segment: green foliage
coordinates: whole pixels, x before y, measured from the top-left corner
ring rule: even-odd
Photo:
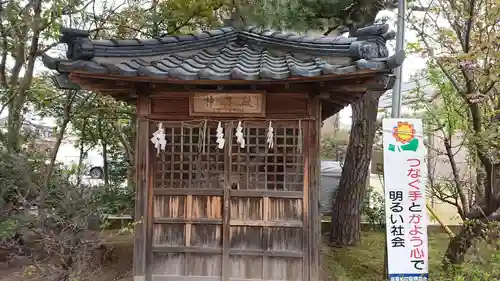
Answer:
[[[425,127],[428,133],[439,131],[446,136],[453,136],[460,132],[468,131],[468,124],[466,116],[468,114],[466,105],[456,92],[456,90],[445,76],[444,73],[434,66],[430,65],[428,68],[415,75],[413,79],[421,79],[423,76],[433,86],[439,95],[434,103],[429,103],[427,95],[430,93],[424,91],[424,87],[416,87],[409,92],[417,96],[416,102],[411,104],[412,109],[416,110],[423,109],[425,113],[423,116]]]
[[[107,182],[106,184],[119,185],[125,181],[131,175],[127,171],[132,168],[134,160],[133,153],[135,134],[135,125],[133,121],[134,108],[119,102],[115,101],[108,97],[97,96],[95,99],[88,101],[76,117],[72,119],[72,133],[79,138],[75,146],[82,148],[85,152],[91,149],[99,149],[108,164],[108,169],[104,171]]]
[[[110,149],[108,157],[109,161],[109,168],[108,172],[109,176],[109,180],[112,185],[119,185],[123,183],[127,180],[128,176],[128,172],[130,164],[130,159],[128,159],[126,154],[122,146],[115,146]]]
[[[222,0],[193,0],[155,1],[131,0],[118,12],[112,13],[108,18],[102,18],[100,25],[107,27],[96,32],[96,37],[99,38],[111,36],[117,38],[152,37],[157,37],[164,34],[176,34],[189,33],[201,29],[206,29],[211,27],[218,26],[222,23],[220,15],[226,14],[223,9],[229,6]]]
[[[26,201],[30,201],[36,199],[36,194],[32,192],[40,181],[40,174],[44,168],[44,163],[35,157],[31,161],[22,155],[14,155],[3,150],[0,150],[0,218],[5,218],[10,217],[16,213],[16,211],[23,207]]]
[[[25,271],[26,276],[36,278],[40,280],[73,280],[94,280],[94,275],[101,269],[93,267],[91,261],[95,256],[95,249],[101,244],[100,235],[88,231],[89,220],[98,212],[112,208],[114,212],[129,211],[133,206],[133,192],[107,189],[103,187],[94,187],[83,185],[71,180],[73,174],[56,165],[51,176],[47,179],[45,159],[39,158],[35,155],[15,155],[3,151],[0,155],[0,182],[3,192],[0,217],[0,248],[3,254],[13,255],[15,259],[20,254],[37,260],[36,266],[29,268]],[[130,231],[130,227],[126,226],[120,233]],[[121,200],[127,203],[110,205]],[[23,244],[19,240],[22,236]]]
[[[386,216],[385,215],[385,202],[384,195],[378,192],[374,191],[372,187],[369,187],[365,194],[365,198],[362,211],[364,216],[370,225],[373,230],[380,230],[385,229]]]
[[[386,7],[387,3],[376,0],[364,1],[340,0],[331,1],[321,0],[300,0],[296,1],[286,0],[256,0],[253,7],[252,16],[248,19],[252,22],[283,29],[293,29],[298,31],[315,30],[325,30],[331,27],[349,27],[356,28],[374,22],[376,16],[378,12]]]
[[[119,215],[124,214],[133,214],[134,209],[135,189],[132,187],[123,187],[112,186],[108,187],[104,187],[99,189],[94,192],[94,200],[98,205],[97,211],[101,214],[115,214]]]
[[[5,241],[6,239],[10,239],[18,232],[20,228],[20,224],[19,220],[10,218],[4,218],[0,220],[0,243],[1,245],[1,241]]]
[[[320,152],[322,157],[326,159],[333,159],[339,161],[343,161],[345,157],[349,137],[348,132],[340,131],[335,134],[324,135],[321,139],[321,148]]]

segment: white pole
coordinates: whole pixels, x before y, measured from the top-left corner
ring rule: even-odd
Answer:
[[[392,103],[391,118],[399,118],[401,114],[401,107],[402,97],[401,93],[402,79],[402,66],[396,67],[395,74],[396,78],[392,93]],[[405,32],[405,24],[406,4],[406,0],[399,0],[398,3],[397,33],[396,38],[396,51],[404,50]]]

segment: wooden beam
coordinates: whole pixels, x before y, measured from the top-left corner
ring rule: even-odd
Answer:
[[[390,75],[370,72],[360,72],[356,74],[329,76],[323,76],[312,78],[306,78],[277,81],[263,81],[259,80],[253,81],[232,80],[218,81],[210,81],[206,84],[204,80],[183,81],[183,82],[167,80],[143,79],[145,77],[125,77],[113,75],[93,75],[75,72],[70,74],[70,78],[74,83],[79,84],[83,88],[94,91],[130,92],[131,89],[135,90],[141,88],[141,92],[164,93],[173,91],[176,92],[186,92],[187,88],[192,89],[196,89],[217,90],[217,87],[224,87],[224,90],[264,90],[268,92],[311,92],[311,85],[314,85],[314,91],[326,91],[347,93],[356,92],[365,92],[370,89],[373,90],[390,86]],[[142,91],[145,87],[149,91]]]
[[[139,82],[162,84],[176,84],[185,85],[189,84],[196,85],[246,85],[250,84],[254,85],[271,84],[282,84],[307,83],[325,81],[336,81],[354,79],[359,79],[372,77],[382,72],[367,69],[365,70],[361,70],[354,73],[344,74],[337,74],[321,75],[314,77],[294,77],[282,80],[201,80],[203,79],[195,80],[186,80],[167,78],[160,78],[137,76],[123,77],[125,76],[114,74],[96,74],[79,71],[72,72],[69,76],[75,76],[99,79],[102,80],[116,80]]]
[[[117,92],[135,90],[135,83],[129,81],[123,80],[113,80],[93,78],[83,77],[76,75],[71,74],[69,77],[71,81],[81,86],[82,88],[93,91],[110,91]]]

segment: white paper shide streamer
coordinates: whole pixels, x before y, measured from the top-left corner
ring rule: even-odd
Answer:
[[[236,126],[236,131],[235,135],[237,139],[237,143],[240,144],[240,147],[243,148],[245,147],[245,139],[243,137],[243,127],[241,125],[241,121],[239,121],[238,124],[237,128]]]
[[[159,123],[158,125],[158,129],[153,134],[153,138],[152,136],[151,141],[154,145],[157,150],[157,154],[159,154],[161,149],[162,150],[164,151],[166,146],[166,142],[165,135],[163,126],[162,128],[162,123]]]
[[[223,129],[221,125],[221,122],[219,122],[216,131],[217,132],[216,136],[217,138],[216,142],[218,145],[218,149],[223,149],[225,144],[224,133],[223,134]]]
[[[267,133],[267,140],[268,148],[271,149],[273,148],[274,144],[273,140],[274,136],[274,127],[273,129],[271,121],[269,121],[269,125]]]

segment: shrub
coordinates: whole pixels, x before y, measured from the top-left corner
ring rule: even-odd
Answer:
[[[385,202],[383,194],[375,191],[370,187],[365,194],[366,198],[364,202],[362,211],[365,218],[368,222],[373,230],[381,230],[385,228]]]

